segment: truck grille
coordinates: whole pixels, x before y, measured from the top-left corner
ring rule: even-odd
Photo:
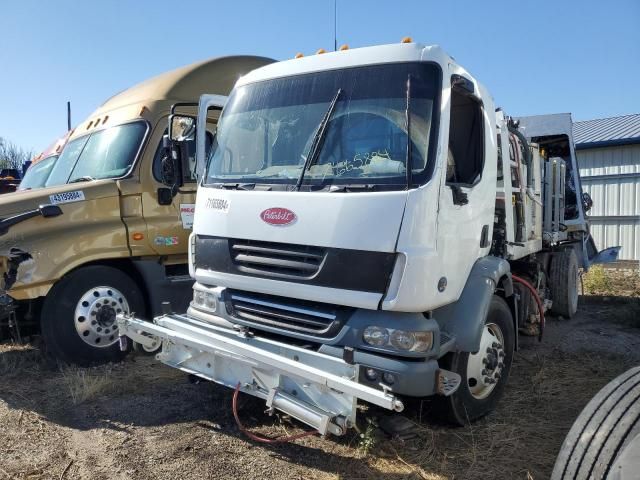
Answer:
[[[249,240],[232,239],[229,243],[232,259],[238,270],[244,273],[286,278],[310,278],[317,274],[326,255],[325,249],[318,247]]]
[[[285,299],[279,297],[227,290],[226,307],[229,314],[241,324],[263,326],[278,330],[282,330],[317,336],[332,336],[338,331],[344,322],[346,312],[351,309],[313,302]]]

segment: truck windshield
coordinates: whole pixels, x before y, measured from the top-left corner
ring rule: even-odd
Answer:
[[[58,155],[52,155],[30,166],[27,171],[18,188],[18,190],[26,190],[43,187],[47,180],[58,157]]]
[[[54,186],[76,181],[122,177],[130,170],[147,129],[147,125],[143,122],[134,122],[103,129],[76,139],[68,143],[65,147],[46,182],[46,186]]]
[[[434,153],[438,102],[441,81],[438,66],[425,63],[397,63],[327,71],[281,78],[245,85],[234,90],[219,120],[215,146],[208,162],[205,184],[245,183],[289,186],[297,183],[326,112],[330,114],[319,148],[304,175],[303,185],[309,187],[362,184],[395,188],[407,188],[407,161],[411,166],[413,182],[425,181],[431,173]],[[407,104],[411,112],[410,126],[411,148],[407,146]],[[334,97],[336,101],[334,108],[330,108]]]

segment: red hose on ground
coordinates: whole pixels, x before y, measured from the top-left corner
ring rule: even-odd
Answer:
[[[544,309],[542,302],[535,287],[527,281],[522,278],[512,274],[512,279],[518,283],[522,284],[531,292],[536,302],[540,315],[540,327],[539,340],[541,342],[544,331],[545,324]]]
[[[288,442],[312,435],[316,435],[318,432],[314,431],[310,431],[286,437],[280,437],[272,439],[256,435],[250,432],[244,427],[239,418],[237,410],[237,400],[239,393],[241,384],[238,383],[235,389],[232,402],[232,410],[237,425],[240,431],[256,442],[272,444],[277,443],[283,443]]]

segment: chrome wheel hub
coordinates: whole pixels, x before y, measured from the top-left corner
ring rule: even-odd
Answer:
[[[504,338],[501,330],[499,326],[493,323],[489,323],[484,326],[480,344],[479,352],[469,355],[467,367],[467,381],[469,390],[472,396],[477,399],[483,399],[489,396],[500,380],[504,366],[505,353],[504,348]]]
[[[116,315],[120,313],[129,313],[129,305],[124,295],[117,289],[106,286],[99,286],[89,290],[80,298],[75,309],[74,318],[75,327],[81,339],[92,347],[103,348],[111,346],[118,341],[118,331],[116,321]]]

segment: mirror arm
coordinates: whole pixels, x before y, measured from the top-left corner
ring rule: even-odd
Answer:
[[[453,200],[453,204],[463,206],[469,203],[468,199],[468,195],[464,192],[462,190],[460,186],[451,183],[450,187],[452,191]]]

